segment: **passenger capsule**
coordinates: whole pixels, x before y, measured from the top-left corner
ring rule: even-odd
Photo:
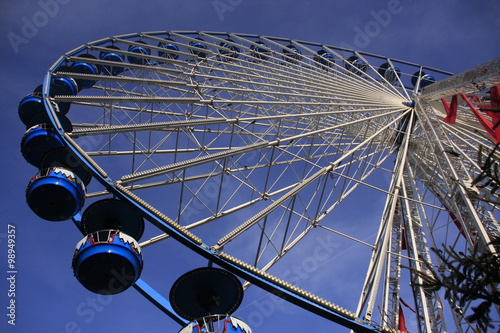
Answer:
[[[168,50],[179,52],[179,47],[171,42],[175,42],[171,39],[167,38],[165,42],[159,42],[158,47]],[[177,59],[179,58],[179,54],[178,54],[174,52],[168,52],[158,51],[158,56],[176,60]]]
[[[174,311],[180,316],[191,321],[195,321],[200,318],[205,318],[215,314],[231,315],[239,306],[243,298],[243,288],[241,283],[235,275],[223,269],[212,267],[201,267],[184,274],[175,281],[170,290],[169,300]]]
[[[102,60],[114,62],[119,63],[124,63],[124,59],[119,53],[115,52],[120,50],[117,46],[111,45],[106,47],[107,51],[101,51],[100,54],[99,58]],[[106,74],[115,76],[123,72],[125,69],[124,67],[117,65],[104,65],[103,68],[104,73]]]
[[[421,87],[423,88],[434,83],[435,83],[435,78],[433,76],[429,75],[423,75],[421,79]]]
[[[148,59],[140,56],[143,55],[151,55],[151,50],[146,47],[144,47],[148,44],[143,41],[136,41],[136,43],[139,43],[144,45],[145,46],[134,45],[130,45],[128,49],[128,51],[133,53],[137,53],[139,56],[127,56],[127,60],[130,62],[128,63],[144,65],[148,63]]]
[[[333,55],[322,49],[322,50],[317,51],[316,55],[314,56],[313,60],[317,62],[319,67],[326,70],[329,68],[333,67],[335,60]]]
[[[255,43],[259,45],[255,45],[255,44],[250,47],[251,51],[251,56],[258,59],[263,60],[267,60],[271,52],[270,51],[265,43],[261,41],[258,41]]]
[[[53,131],[50,127],[45,124],[38,124],[28,129],[25,133],[21,141],[21,152],[26,161],[30,164],[38,168],[43,158],[47,152],[56,148],[64,147],[64,143],[56,132]]]
[[[143,264],[141,249],[139,245],[135,239],[118,230],[100,230],[92,233],[86,236],[77,244],[72,263],[74,274],[78,281],[88,290],[98,294],[111,295],[120,293],[132,286],[140,276],[142,270]]]
[[[28,205],[36,215],[43,219],[51,221],[62,221],[73,217],[80,211],[84,204],[85,187],[81,180],[73,173],[63,168],[54,167],[42,170],[30,180],[26,190],[26,198]]]
[[[100,71],[99,67],[89,61],[90,62],[81,61],[77,61],[79,62],[74,62],[71,66],[72,70],[77,73],[84,74],[95,75],[99,75]],[[95,80],[76,79],[76,81],[81,89],[87,89],[92,87],[96,82]],[[81,54],[77,56],[80,58],[86,58],[90,60],[96,60],[97,58],[90,54]]]
[[[293,45],[292,46],[291,44],[282,49],[282,53],[283,51],[283,59],[287,61],[292,63],[296,63],[301,60],[302,60],[302,56],[300,50]]]
[[[82,226],[86,234],[89,234],[99,230],[110,229],[119,230],[139,241],[144,231],[144,219],[137,209],[125,201],[113,198],[96,201],[85,210],[81,217]]]
[[[246,323],[239,319],[235,317],[228,317],[221,319],[217,316],[212,316],[205,318],[201,318],[194,322],[189,323],[189,324],[179,331],[179,333],[198,333],[205,332],[244,333],[252,333],[252,331]]]
[[[411,81],[412,84],[415,88],[420,76],[420,84],[419,88],[421,89],[433,83],[435,83],[435,79],[433,76],[426,74],[422,71],[418,71],[413,74]]]
[[[57,77],[52,79],[49,89],[49,96],[52,97],[68,95],[75,95],[79,92],[78,86],[75,80],[71,78],[63,77]],[[58,105],[57,111],[63,114],[67,114],[71,106],[71,102],[66,102],[56,101],[57,107]],[[33,91],[42,97],[43,86],[44,85],[40,85]]]
[[[77,73],[72,66],[60,65],[55,71],[57,78],[53,78],[52,82],[54,83],[57,79],[64,79],[59,81],[59,82],[63,89],[68,92],[65,94],[75,95],[83,89],[81,80],[77,79],[73,77],[73,73]]]
[[[24,97],[20,102],[18,108],[18,113],[19,117],[23,123],[27,126],[30,124],[32,118],[37,114],[42,113],[46,113],[45,108],[41,93],[33,93]]]
[[[67,77],[57,77],[52,80],[52,81],[51,89],[55,88],[58,91],[54,93],[56,94],[61,95],[74,95],[78,94],[79,90],[77,83],[73,78]]]
[[[367,72],[368,68],[369,68],[367,63],[356,56],[352,56],[347,59],[347,60],[345,64],[345,68],[350,71],[358,75],[362,75],[363,73]]]
[[[230,60],[230,57],[234,59],[238,58],[240,52],[240,48],[233,44],[234,42],[233,40],[229,39],[227,39],[227,40],[220,43],[221,48],[222,47],[219,51],[221,55],[223,55],[225,60]]]
[[[199,38],[197,38],[196,41],[189,42],[192,47],[191,49],[190,47],[190,52],[195,55],[202,58],[206,58],[207,56],[207,52],[204,51],[207,50],[207,45],[205,44],[203,39]]]
[[[47,112],[43,111],[34,115],[30,120],[30,121],[27,126],[27,130],[28,129],[36,125],[45,124],[51,124],[51,120],[48,115]],[[65,132],[72,132],[73,128],[72,124],[68,118],[64,115],[56,111],[56,115],[59,123],[64,131]],[[54,105],[54,107],[58,107],[56,106]]]
[[[400,77],[401,73],[400,69],[396,67],[392,68],[388,62],[386,62],[379,67],[378,72],[381,76],[385,78],[389,83],[395,83],[398,79]]]
[[[40,164],[40,169],[46,169],[50,168],[55,167],[63,168],[72,172],[83,182],[86,187],[90,183],[92,176],[89,170],[83,162],[75,156],[71,150],[65,147],[62,147],[51,150],[45,154]]]

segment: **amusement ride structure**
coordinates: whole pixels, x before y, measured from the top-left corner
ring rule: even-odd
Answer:
[[[48,71],[41,85],[19,102],[19,115],[27,129],[20,146],[25,159],[39,170],[25,189],[27,204],[40,218],[51,221],[72,220],[84,237],[77,244],[72,265],[75,276],[86,289],[99,294],[116,294],[133,287],[182,326],[181,332],[252,332],[249,326],[232,315],[242,301],[244,290],[253,285],[356,332],[387,332],[406,331],[401,309],[413,310],[420,332],[466,332],[471,328],[466,318],[475,302],[462,305],[421,283],[431,267],[443,267],[431,249],[449,247],[466,253],[475,245],[481,253],[497,252],[490,240],[499,235],[498,212],[491,188],[473,182],[482,171],[478,152],[492,152],[500,139],[500,74],[500,57],[458,75],[396,59],[322,44],[267,36],[210,32],[163,31],[116,36],[88,43],[61,56]],[[208,267],[194,267],[172,284],[169,295],[154,289],[141,276],[142,268],[158,259],[148,257],[148,247],[160,247],[169,242],[177,242],[209,261]],[[358,305],[345,310],[342,294],[330,282],[349,284],[361,274],[357,290],[349,289],[350,296]],[[311,277],[304,281],[291,276],[284,263],[301,263]],[[334,246],[317,248],[327,240],[339,247],[340,256],[333,253]],[[369,218],[358,218],[363,210],[370,210]],[[168,255],[162,261],[176,260]]]

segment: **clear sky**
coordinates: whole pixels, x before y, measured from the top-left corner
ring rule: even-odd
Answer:
[[[19,100],[40,84],[48,68],[63,54],[87,42],[115,35],[145,31],[173,30],[237,32],[282,37],[348,47],[383,55],[453,72],[460,72],[500,55],[500,2],[496,0],[469,1],[465,0],[419,0],[356,0],[344,1],[312,0],[306,1],[284,0],[170,0],[154,1],[42,0],[38,1],[16,0],[0,0],[0,25],[1,101],[5,126],[1,134],[3,157],[1,166],[4,184],[0,200],[0,332],[40,333],[87,332],[176,332],[181,328],[133,290],[113,297],[99,297],[85,290],[72,275],[71,262],[74,247],[81,236],[70,222],[52,223],[41,220],[30,211],[23,198],[27,182],[37,171],[21,157],[19,143],[25,129],[17,114]],[[254,332],[293,332],[346,331],[325,320],[272,297],[252,287],[236,315],[254,325]],[[7,245],[8,224],[16,226],[16,326],[7,324],[8,289]],[[182,249],[176,246],[164,250],[170,252],[172,259],[162,264],[162,271],[171,267],[179,277],[179,263],[194,259],[191,254],[180,254]],[[162,289],[167,295],[172,276],[157,276],[154,281],[159,284],[164,277],[166,282]],[[357,299],[359,291],[345,293],[346,298]],[[149,267],[145,275],[154,276],[154,268]],[[339,251],[334,259],[341,260],[343,251]]]

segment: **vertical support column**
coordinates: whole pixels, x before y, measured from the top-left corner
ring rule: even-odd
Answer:
[[[483,210],[487,212],[485,204],[474,200],[468,194],[464,186],[461,186],[459,182],[465,182],[472,176],[461,158],[446,153],[446,147],[453,146],[443,124],[430,116],[434,111],[429,103],[419,100],[416,109],[422,129],[422,139],[415,143],[415,148],[408,159],[412,169],[415,173],[414,178],[421,179],[428,190],[437,198],[450,214],[451,222],[456,224],[458,228],[450,228],[447,232],[446,246],[450,245],[454,246],[454,241],[459,239],[465,242],[464,247],[469,247],[473,244],[479,243],[485,251],[496,251],[490,244],[490,237],[487,230],[490,224],[485,220]],[[452,300],[448,300],[457,326],[457,332],[467,331],[467,327],[463,322],[463,317],[456,311],[456,305]],[[442,232],[438,227],[428,223],[425,231],[431,234]]]
[[[391,253],[387,262],[387,268],[388,276],[385,281],[384,290],[384,295],[387,296],[383,299],[382,310],[382,322],[387,324],[392,328],[396,328],[400,326],[400,288],[401,290],[400,282],[402,259],[402,250],[406,247],[403,223],[403,212],[401,206],[401,199],[396,203],[391,234]]]
[[[417,203],[421,201],[415,181],[415,174],[407,167],[404,177],[404,186],[402,190],[405,197],[416,199],[414,201],[404,200],[403,206],[407,244],[408,256],[413,259],[410,262],[410,266],[417,271],[428,274],[425,267],[421,261],[423,259],[431,264],[431,259],[428,245],[426,240],[423,222],[425,219],[424,209]],[[411,272],[411,276],[412,286],[418,318],[420,332],[447,332],[445,324],[443,320],[443,314],[439,294],[435,291],[426,289],[422,285],[422,278],[413,272]]]
[[[404,166],[406,161],[409,144],[409,136],[406,131],[397,155],[394,171],[379,228],[374,248],[366,276],[361,295],[356,312],[356,317],[361,317],[365,320],[371,320],[379,287],[382,279],[392,279],[392,286],[384,288],[383,303],[386,309],[394,307],[390,305],[394,299],[391,290],[399,289],[399,282],[400,278],[399,273],[389,269],[386,265],[390,265],[393,240],[394,225],[397,221],[396,213],[403,179]],[[382,313],[381,323],[385,328],[389,324],[387,320],[386,313]],[[412,111],[408,123],[407,130],[412,128],[414,120],[414,114]],[[396,274],[390,277],[390,273]]]

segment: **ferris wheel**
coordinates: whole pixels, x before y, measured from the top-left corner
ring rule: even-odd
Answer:
[[[250,332],[250,327],[234,316],[245,289],[256,285],[305,309],[360,333],[405,331],[402,310],[413,314],[421,332],[468,331],[466,315],[474,304],[458,305],[438,291],[424,289],[420,274],[429,264],[440,267],[430,248],[452,247],[466,253],[476,243],[482,251],[497,251],[489,242],[499,234],[498,211],[488,188],[473,186],[473,180],[482,170],[477,158],[479,150],[492,151],[500,138],[497,115],[480,111],[478,105],[496,103],[484,97],[498,94],[498,59],[460,75],[399,60],[317,43],[257,35],[207,32],[163,31],[116,36],[88,43],[63,55],[48,71],[42,85],[19,102],[19,115],[27,128],[21,144],[24,158],[41,171],[30,180],[26,192],[27,203],[39,217],[52,221],[72,220],[85,237],[77,243],[73,263],[74,274],[84,287],[96,293],[115,294],[133,287],[185,328],[181,332],[221,331]],[[148,258],[148,249],[176,241],[210,262],[208,267],[195,268],[178,279],[167,296],[152,288],[141,276],[142,269],[156,260],[175,260],[170,257]],[[356,305],[348,309],[338,285],[347,285]],[[334,279],[337,286],[317,287]],[[293,262],[298,271],[286,269]]]

